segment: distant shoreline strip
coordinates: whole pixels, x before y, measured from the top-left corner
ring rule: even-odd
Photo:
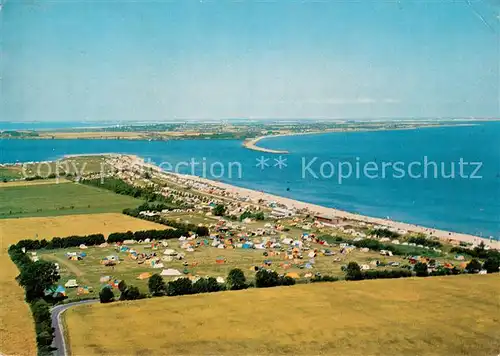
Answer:
[[[337,129],[329,129],[322,131],[299,132],[260,136],[252,139],[245,140],[242,145],[246,148],[251,150],[275,154],[289,154],[290,152],[286,150],[278,150],[270,149],[258,146],[256,144],[263,139],[280,137],[293,136],[310,135],[327,133],[346,132],[362,132],[385,131],[414,130],[426,128],[440,128],[444,127],[467,126],[476,126],[479,124],[472,124],[467,123],[463,124],[448,124],[426,125],[411,127],[390,128],[386,128],[366,129],[367,128],[359,129],[354,128],[350,130],[345,128]]]
[[[286,136],[284,135],[271,135],[267,136],[263,136],[259,137],[249,140],[247,140],[243,142],[243,146],[248,149],[261,152],[276,154],[288,154],[289,152],[285,150],[277,150],[269,149],[257,146],[256,144],[261,140],[265,138],[281,136]]]

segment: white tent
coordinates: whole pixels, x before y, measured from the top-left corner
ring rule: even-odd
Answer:
[[[161,273],[162,276],[181,276],[182,274],[181,272],[175,269],[164,269]]]
[[[177,252],[175,250],[171,249],[167,249],[162,253],[165,255],[173,256],[177,254]]]
[[[67,281],[65,285],[66,288],[74,288],[78,287],[78,283],[77,283],[76,279],[71,279]]]

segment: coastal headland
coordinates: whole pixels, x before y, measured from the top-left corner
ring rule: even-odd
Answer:
[[[319,131],[294,132],[290,132],[260,136],[252,139],[248,139],[243,142],[243,146],[248,149],[256,151],[274,154],[287,154],[291,152],[284,150],[280,150],[270,149],[258,146],[257,143],[264,139],[281,137],[310,135],[339,132],[358,132],[381,131],[410,130],[425,128],[447,127],[452,126],[473,126],[477,124],[421,124],[419,125],[414,125],[399,127],[387,127],[383,126],[371,128],[357,127],[334,128],[326,129]]]

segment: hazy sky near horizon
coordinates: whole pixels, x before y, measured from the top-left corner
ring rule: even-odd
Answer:
[[[163,1],[5,0],[1,15],[2,66],[1,121],[161,120],[195,118],[368,118],[500,116],[499,102],[500,10],[497,0],[434,0],[299,1],[289,0],[263,1],[196,0]]]

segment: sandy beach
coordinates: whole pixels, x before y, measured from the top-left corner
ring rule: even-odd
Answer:
[[[146,163],[140,157],[134,156],[127,156],[133,158],[133,164],[138,165],[152,169],[166,176],[173,175],[188,181],[200,183],[219,188],[233,196],[256,203],[260,200],[281,204],[291,209],[306,209],[312,214],[324,215],[344,219],[353,220],[370,224],[381,225],[386,227],[411,232],[420,233],[438,238],[444,241],[455,241],[471,243],[476,245],[482,242],[491,248],[500,249],[500,241],[489,239],[467,234],[453,232],[426,227],[413,224],[362,215],[300,201],[271,194],[240,187],[196,176],[165,172],[155,165]]]
[[[285,150],[274,150],[261,147],[257,146],[256,144],[261,140],[265,138],[271,137],[288,136],[286,135],[271,135],[269,136],[263,136],[259,137],[249,140],[245,140],[243,144],[244,147],[249,149],[251,150],[268,153],[277,154],[288,154],[289,152]]]

